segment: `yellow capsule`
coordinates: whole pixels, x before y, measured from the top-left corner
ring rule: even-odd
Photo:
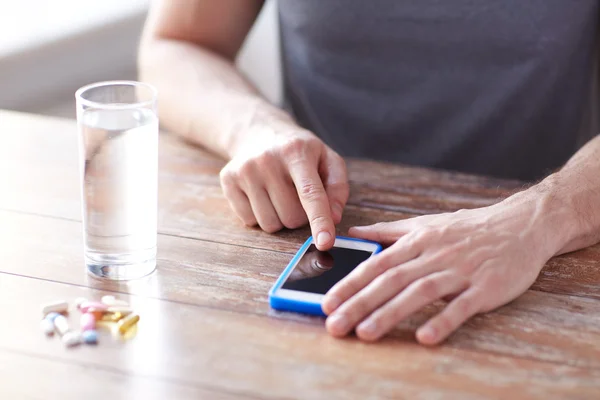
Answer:
[[[125,334],[130,328],[138,322],[140,318],[139,315],[135,314],[131,314],[119,321],[118,326],[119,331],[121,334]]]
[[[123,317],[128,315],[132,313],[134,311],[133,310],[127,307],[124,307],[117,306],[113,307],[109,307],[107,310],[107,312],[112,313],[118,313],[122,315]]]
[[[119,312],[106,312],[101,318],[102,321],[113,322],[117,322],[124,318],[126,316]]]
[[[123,334],[118,334],[118,339],[123,341],[127,341],[132,339],[136,336],[138,328],[138,324],[136,324],[132,326]]]

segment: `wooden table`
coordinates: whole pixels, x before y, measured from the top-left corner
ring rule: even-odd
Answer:
[[[548,398],[600,399],[600,246],[550,260],[533,287],[516,301],[489,314],[475,317],[440,347],[425,348],[414,342],[414,329],[437,308],[433,306],[399,326],[390,337],[377,344],[364,344],[353,338],[338,340],[327,335],[320,318],[275,312],[268,307],[267,292],[292,255],[309,234],[308,228],[271,235],[242,226],[229,209],[218,184],[218,173],[224,162],[165,134],[161,137],[159,185],[159,268],[148,278],[126,283],[106,282],[91,278],[84,272],[78,180],[76,124],[71,121],[0,111],[0,389],[0,399],[79,399],[90,398],[197,399],[283,398],[322,399],[404,398],[413,399]],[[355,160],[349,161],[352,191],[340,233],[344,234],[349,226],[491,204],[522,184],[465,175]],[[56,338],[48,339],[39,331],[40,304],[58,299],[95,298],[111,293],[129,301],[141,315],[136,338],[123,342],[104,335],[99,346],[67,349]]]

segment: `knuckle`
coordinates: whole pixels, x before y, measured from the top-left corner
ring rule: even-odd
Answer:
[[[470,235],[468,235],[463,239],[463,243],[464,247],[465,247],[469,248],[473,246],[475,241],[474,242],[474,237]]]
[[[372,267],[378,275],[384,273],[390,269],[397,266],[397,263],[395,259],[397,257],[396,253],[399,249],[395,251],[391,251],[391,248],[376,256],[372,261],[374,265]]]
[[[418,281],[416,285],[416,291],[422,296],[428,299],[435,299],[439,298],[439,286],[436,280],[431,278],[427,277]]]
[[[319,183],[311,181],[305,181],[300,184],[300,195],[304,198],[310,201],[316,200],[322,197],[325,193],[323,186]]]
[[[323,229],[327,227],[329,223],[329,219],[324,216],[320,215],[318,215],[310,218],[310,224],[312,227],[316,227],[317,231]]]
[[[404,287],[406,283],[406,273],[399,268],[395,268],[388,270],[383,276],[382,274],[382,279],[391,284],[395,287]]]
[[[222,186],[230,186],[234,185],[237,179],[236,173],[233,170],[229,165],[228,165],[221,169],[219,176],[220,180]]]
[[[292,158],[304,155],[307,151],[309,146],[309,142],[307,139],[300,137],[296,137],[289,139],[281,149],[282,155],[287,158]]]
[[[430,256],[429,261],[435,263],[442,263],[446,265],[453,263],[461,253],[462,248],[459,246],[448,246],[440,249]],[[462,260],[461,263],[462,266]]]
[[[414,244],[421,246],[425,246],[425,245],[437,242],[443,233],[441,229],[429,226],[425,226],[416,232],[413,239]]]
[[[472,255],[468,255],[460,260],[460,263],[453,269],[456,273],[466,279],[470,279],[480,262],[476,257]]]
[[[289,215],[283,218],[281,222],[282,222],[285,227],[289,229],[296,229],[305,225],[308,221],[306,215],[302,214],[295,214],[293,215]]]
[[[413,247],[417,247],[422,248],[422,243],[426,243],[426,239],[424,237],[424,233],[422,230],[412,231],[405,237],[404,241],[406,242],[407,246]]]
[[[255,159],[249,159],[239,165],[238,169],[237,167],[238,172],[238,176],[246,179],[254,175],[254,173],[256,169]]]
[[[277,156],[271,151],[265,151],[253,159],[254,164],[262,171],[266,169],[272,169],[276,162]]]

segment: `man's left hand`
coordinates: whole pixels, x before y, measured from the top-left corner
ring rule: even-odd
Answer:
[[[419,343],[432,345],[441,342],[473,315],[494,309],[511,301],[526,291],[533,283],[544,265],[561,247],[557,226],[550,220],[552,215],[544,201],[521,193],[489,207],[436,215],[429,215],[394,222],[351,228],[350,236],[391,244],[389,248],[365,261],[327,293],[322,308],[328,316],[326,324],[328,331],[335,336],[345,336],[354,329],[361,340],[377,341],[402,321],[429,304],[441,299],[450,299],[444,309],[418,329],[416,335]]]

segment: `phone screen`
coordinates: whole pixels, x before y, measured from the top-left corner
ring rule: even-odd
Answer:
[[[327,251],[319,251],[314,244],[311,244],[288,277],[281,288],[319,294],[324,294],[338,282],[342,279],[361,263],[370,257],[371,252],[363,250],[335,247]]]

